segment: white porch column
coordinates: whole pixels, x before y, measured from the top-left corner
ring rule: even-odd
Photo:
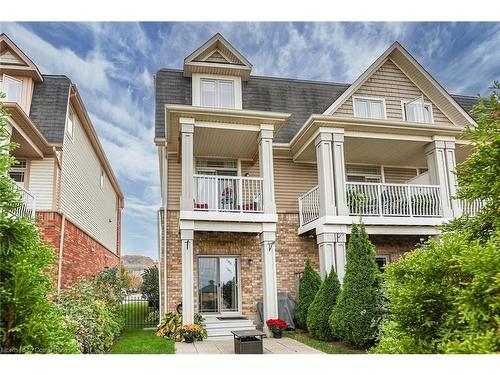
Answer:
[[[273,125],[262,124],[259,136],[259,161],[260,175],[263,179],[262,196],[264,213],[276,213],[276,209],[274,193],[274,179],[273,156],[272,143],[273,145]]]
[[[345,195],[345,172],[344,149],[344,130],[336,128],[320,128],[319,133],[315,141],[318,173],[318,180],[320,200],[320,216],[347,216],[348,212]]]
[[[345,275],[346,257],[346,233],[336,233],[335,252],[335,268],[340,284],[343,284],[343,280]]]
[[[346,233],[331,232],[331,231],[318,232],[322,229],[317,229],[317,240],[319,254],[320,268],[320,274],[323,280],[333,267],[334,268],[341,284],[342,284],[345,273],[346,255]]]
[[[336,212],[333,169],[332,135],[328,132],[319,130],[320,132],[316,138],[315,143],[316,149],[317,169],[319,192],[319,198],[320,216],[335,216]]]
[[[275,245],[275,240],[276,238],[275,231],[263,231],[260,235],[260,242],[262,258],[263,286],[263,328],[266,334],[270,337],[270,332],[265,323],[268,319],[278,319],[277,287],[276,268]]]
[[[335,245],[336,233],[322,233],[317,235],[317,241],[319,254],[320,272],[321,279],[325,279],[325,278],[332,268],[335,268]]]
[[[440,186],[440,194],[443,211],[443,217],[450,218],[458,213],[458,206],[455,200],[452,200],[451,197],[456,194],[456,178],[454,174],[455,164],[454,146],[455,142],[454,137],[439,137],[435,136],[433,142],[426,147],[427,162],[428,166],[430,183]]]
[[[335,196],[338,216],[348,216],[349,213],[346,202],[346,187],[345,170],[344,147],[344,129],[335,129],[337,132],[332,134],[333,167],[335,188]]]
[[[192,118],[180,118],[181,145],[182,153],[181,157],[182,169],[182,176],[181,181],[182,189],[180,205],[182,210],[192,211],[194,208],[194,155],[193,151],[194,139],[194,128],[195,120]]]
[[[181,253],[182,273],[182,308],[183,324],[190,324],[194,322],[194,291],[193,278],[194,278],[193,261],[194,230],[190,229],[181,229],[181,247],[182,255]]]

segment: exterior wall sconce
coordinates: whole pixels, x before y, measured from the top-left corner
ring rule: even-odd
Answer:
[[[248,259],[248,264],[251,265],[253,264],[253,259],[251,258]]]

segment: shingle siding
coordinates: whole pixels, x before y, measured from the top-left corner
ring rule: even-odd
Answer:
[[[62,144],[64,139],[64,133],[69,93],[71,82],[69,78],[65,76],[54,76],[44,75],[44,81],[35,83],[33,96],[30,111],[30,117],[33,122],[42,133],[49,143]]]
[[[242,83],[242,99],[243,109],[290,113],[291,115],[274,141],[288,143],[298,131],[311,114],[321,114],[351,85],[279,78],[251,76],[249,80]],[[191,78],[184,77],[181,70],[162,69],[156,74],[155,121],[155,137],[160,138],[165,138],[165,104],[192,105]],[[463,109],[469,112],[473,105],[477,103],[477,97],[457,95],[451,95]]]

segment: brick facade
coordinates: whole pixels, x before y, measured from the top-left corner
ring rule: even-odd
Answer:
[[[78,278],[93,275],[104,270],[118,265],[120,260],[119,253],[115,254],[109,250],[75,225],[67,219],[65,220],[61,283],[62,287],[68,286],[75,282]],[[61,231],[62,216],[55,212],[37,212],[38,224],[41,230],[42,237],[50,242],[55,248],[56,253],[59,254]]]
[[[262,275],[261,252],[258,234],[252,233],[220,232],[194,232],[194,308],[198,310],[197,272],[198,256],[203,255],[233,255],[239,257],[241,264],[241,273],[240,278],[242,305],[242,313],[251,318],[256,317],[256,305],[262,298]],[[310,259],[314,267],[319,271],[319,258],[315,235],[297,235],[299,224],[297,214],[283,214],[278,214],[278,220],[276,238],[276,252],[278,292],[285,292],[296,298],[298,276],[303,270],[306,259]],[[167,311],[175,311],[177,305],[182,302],[181,245],[180,233],[178,229],[179,211],[167,211],[167,245],[168,249],[167,264]],[[374,235],[369,237],[376,247],[377,254],[388,256],[390,262],[396,261],[404,252],[412,250],[420,240],[421,236],[398,236]],[[162,256],[160,273],[163,281],[163,264],[164,258]],[[163,286],[161,292],[163,298],[164,293]]]

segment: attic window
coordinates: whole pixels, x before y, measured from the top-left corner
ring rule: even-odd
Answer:
[[[353,98],[353,102],[354,116],[356,117],[378,119],[386,119],[385,106],[385,100],[380,98],[354,97]]]
[[[66,131],[70,138],[73,139],[74,131],[74,114],[71,108],[70,108],[68,112],[68,116],[67,121]]]
[[[201,79],[201,106],[207,107],[228,108],[235,108],[234,101],[234,82],[230,80],[206,79]]]
[[[432,104],[424,102],[423,97],[420,97],[412,101],[402,101],[403,113],[403,120],[408,122],[429,123],[433,123]]]
[[[3,76],[3,80],[0,80],[0,91],[5,94],[4,100],[7,102],[15,102],[20,104],[21,100],[22,85],[22,81],[9,76],[4,74]]]

